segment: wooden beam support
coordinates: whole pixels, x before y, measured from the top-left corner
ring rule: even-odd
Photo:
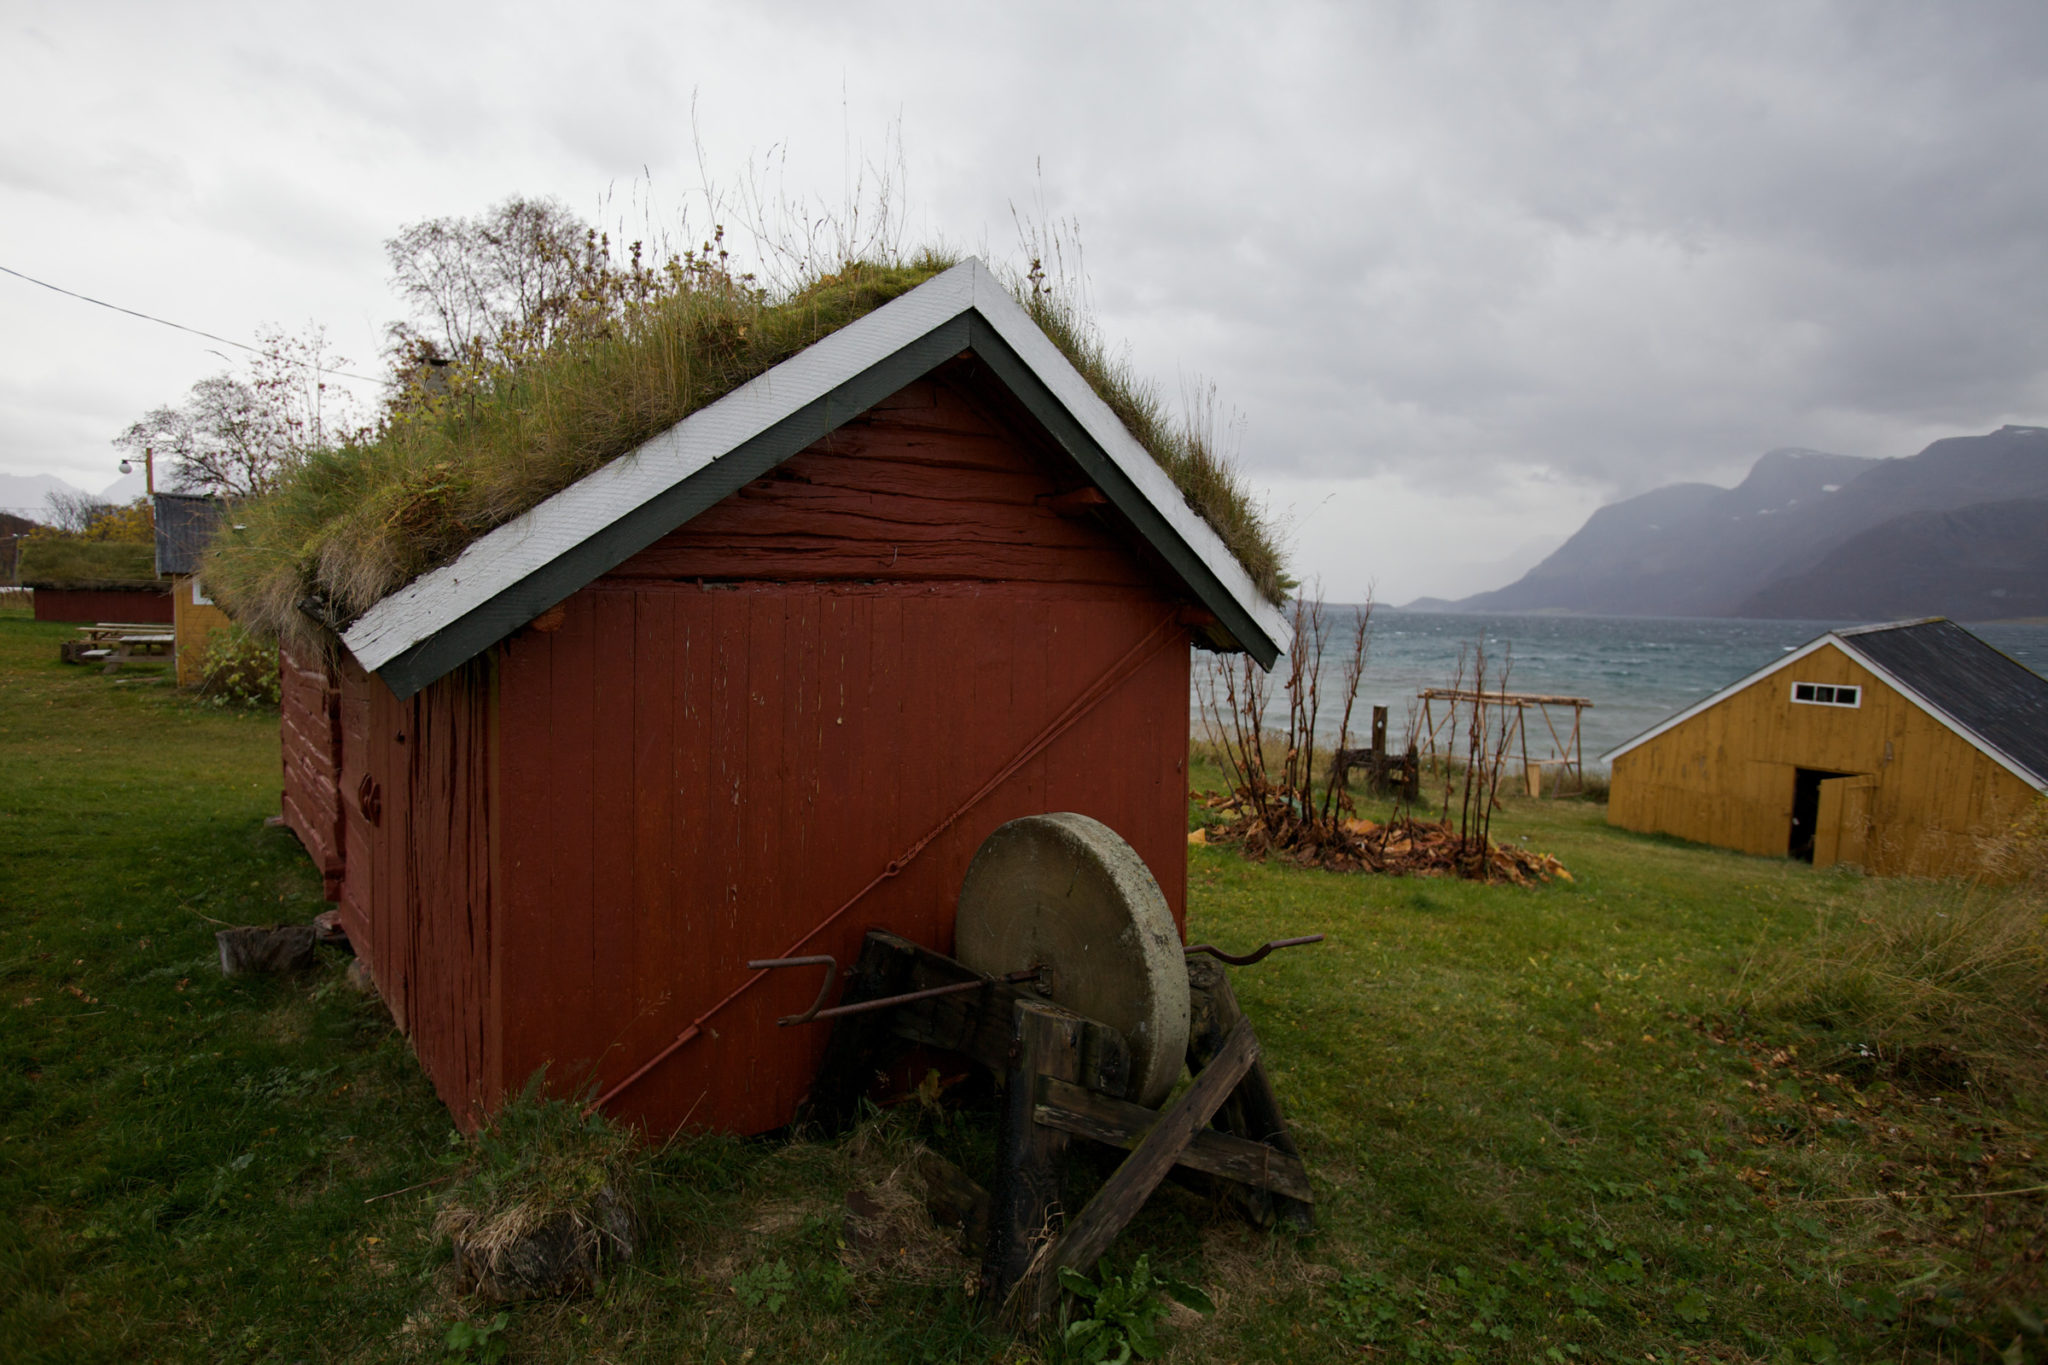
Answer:
[[[1027,1326],[1035,1325],[1057,1302],[1060,1291],[1058,1272],[1061,1268],[1091,1269],[1179,1159],[1197,1132],[1202,1131],[1259,1058],[1259,1043],[1249,1021],[1240,1019],[1213,1059],[1175,1103],[1164,1111],[1136,1148],[1112,1174],[1063,1235],[1032,1260],[1030,1271],[1010,1299],[1008,1309]]]
[[[894,1048],[890,1010],[874,1011],[834,1021],[817,1076],[796,1114],[796,1125],[832,1135],[851,1128],[862,1100],[873,1086],[876,1074]],[[917,945],[894,935],[871,933],[864,938],[863,947],[839,1003],[848,1004],[904,992],[916,961]]]
[[[1269,1145],[1208,1128],[1195,1134],[1176,1164],[1248,1186],[1269,1190],[1307,1204],[1314,1198],[1302,1161]],[[1161,1118],[1158,1112],[1139,1105],[1098,1095],[1078,1085],[1043,1077],[1034,1116],[1037,1123],[1128,1150],[1136,1147]]]
[[[1198,1072],[1211,1063],[1230,1033],[1246,1020],[1222,964],[1203,956],[1189,959],[1191,1022],[1189,1041],[1189,1066]],[[1267,1145],[1299,1163],[1300,1155],[1263,1064],[1255,1064],[1222,1109],[1218,1126],[1239,1137]],[[1303,1229],[1313,1226],[1313,1206],[1308,1200],[1285,1193],[1240,1188],[1230,1195],[1242,1214],[1256,1225],[1264,1226],[1278,1216]]]
[[[1047,1003],[1032,985],[996,982],[981,990],[911,1002],[886,1013],[895,1036],[904,1041],[960,1053],[1001,1076],[1009,1066],[1014,1042],[1013,1009],[1019,1001]],[[1081,1018],[1080,1081],[1088,1087],[1119,1098],[1128,1092],[1129,1052],[1127,1042],[1115,1028]],[[904,993],[976,979],[975,973],[951,959],[885,931],[873,931],[868,939],[884,941],[911,963],[899,989]]]
[[[980,1272],[984,1303],[1006,1303],[1057,1234],[1056,1221],[1060,1214],[1059,1162],[1068,1144],[1067,1133],[1033,1122],[1038,1077],[1045,1076],[1072,1082],[1079,1074],[1080,1018],[1045,1002],[1019,1001],[1013,1006],[1015,1057],[1007,1068],[1002,1127],[998,1133],[997,1177],[992,1202],[991,1230]]]

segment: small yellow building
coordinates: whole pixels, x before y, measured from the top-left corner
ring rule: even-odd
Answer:
[[[1979,870],[1988,845],[2048,788],[2048,681],[1950,621],[1934,619],[1832,631],[1646,731],[1607,754],[1612,770],[1609,822],[1630,830],[1662,833],[1755,854],[1797,857],[1820,867],[1847,863],[1881,875],[1961,875]]]
[[[198,687],[204,680],[208,642],[213,632],[228,625],[231,619],[214,604],[200,576],[200,562],[208,543],[222,521],[223,505],[216,497],[157,492],[154,496],[155,560],[157,574],[171,580],[175,642],[176,680],[181,687]]]

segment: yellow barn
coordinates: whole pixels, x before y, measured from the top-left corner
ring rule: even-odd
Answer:
[[[1958,875],[1978,871],[1987,848],[2048,786],[2048,681],[1951,621],[1934,619],[1831,631],[1612,750],[1609,823],[1752,853],[1804,859],[1819,867],[1848,863],[1882,875]]]
[[[174,619],[176,681],[182,687],[198,687],[205,679],[205,662],[211,633],[231,623],[208,594],[199,571],[204,550],[221,522],[224,506],[218,497],[157,492],[154,496],[155,558],[157,575],[171,579]]]

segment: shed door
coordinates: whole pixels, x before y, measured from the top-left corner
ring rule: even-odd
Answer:
[[[1794,769],[1791,815],[1787,852],[1789,857],[1811,863],[1816,861],[1822,786],[1824,782],[1855,775],[1836,771],[1799,767]]]
[[[1867,863],[1872,795],[1878,782],[1874,775],[1849,775],[1820,781],[1814,836],[1813,863],[1818,869],[1839,863],[1863,866]]]

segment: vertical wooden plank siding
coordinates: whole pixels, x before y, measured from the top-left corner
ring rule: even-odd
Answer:
[[[522,632],[500,647],[501,862],[496,892],[503,1088],[545,1064],[555,1084],[615,1084],[748,975],[745,960],[795,950],[853,957],[866,929],[881,926],[948,950],[957,888],[975,848],[1001,822],[1046,810],[1081,810],[1116,828],[1151,865],[1178,920],[1184,913],[1188,649],[1175,594],[1109,525],[1043,504],[1080,482],[1028,434],[1005,427],[962,386],[936,380],[913,386],[568,599],[558,629]],[[658,1132],[686,1125],[752,1132],[783,1124],[812,1076],[824,1031],[774,1027],[816,993],[816,976],[794,972],[754,987],[613,1107]],[[806,935],[984,783],[1164,621],[1166,642],[1057,740],[822,934]]]
[[[459,1124],[469,1127],[502,1094],[487,1026],[497,1017],[492,958],[498,844],[491,829],[500,802],[493,729],[497,705],[495,663],[489,657],[471,662],[404,702],[349,662],[341,675],[343,826],[350,854],[342,898],[343,921],[359,954],[369,964],[382,998]],[[367,778],[371,799],[358,795]]]
[[[1988,841],[2000,835],[2035,798],[2030,787],[1840,650],[1830,644],[1776,674],[1768,676],[1614,760],[1608,820],[1626,829],[1662,833],[1760,855],[1783,856],[1787,850],[1796,769],[1804,767],[1871,779],[1855,799],[1829,803],[1854,827],[1838,830],[1834,847],[1842,862],[1861,844],[1857,863],[1881,875],[1963,875],[1979,870]],[[1861,686],[1861,705],[1854,708],[1799,704],[1790,700],[1793,681]]]
[[[175,675],[179,687],[197,687],[205,681],[207,652],[213,632],[231,625],[231,619],[216,605],[194,601],[195,587],[201,581],[191,575],[172,576],[173,631],[175,636]]]

